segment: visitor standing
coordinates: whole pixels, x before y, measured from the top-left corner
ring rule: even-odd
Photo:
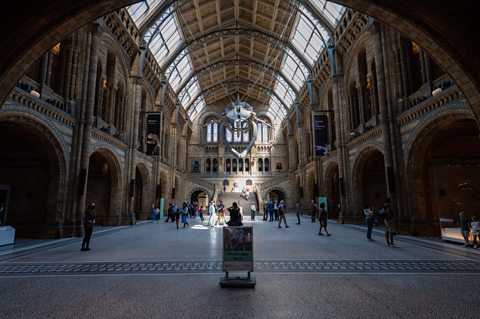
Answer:
[[[269,222],[273,222],[274,220],[274,210],[275,210],[273,202],[269,201],[267,203],[267,209],[269,216]]]
[[[468,219],[464,211],[461,211],[459,214],[459,218],[460,230],[465,243],[463,246],[465,247],[469,245],[469,230]]]
[[[87,251],[91,250],[89,246],[90,242],[91,236],[92,235],[95,222],[95,210],[96,208],[95,203],[90,203],[92,204],[88,205],[87,209],[84,214],[83,218],[84,230],[84,237],[82,243],[81,251]]]
[[[471,225],[471,227],[474,247],[472,248],[477,249],[478,247],[478,243],[480,227],[479,221],[477,221],[477,219],[475,215],[473,215],[471,219],[470,227]]]
[[[318,213],[318,208],[314,200],[313,201],[312,199],[310,208],[311,222],[314,223],[315,223],[316,219],[317,211]]]
[[[380,217],[383,218],[386,229],[385,232],[385,236],[388,248],[389,247],[397,247],[394,243],[394,224],[395,222],[393,212],[391,206],[391,199],[387,198],[384,203],[384,204],[379,213]]]
[[[297,201],[295,208],[296,210],[297,222],[296,224],[300,225],[300,216],[302,208],[301,205],[300,201]]]
[[[250,207],[251,211],[251,220],[254,221],[255,219],[256,211],[256,207],[254,203],[252,202]]]
[[[365,204],[364,207],[364,211],[365,219],[367,226],[367,238],[369,241],[373,241],[373,239],[371,237],[374,221],[374,214],[373,212],[368,205],[369,204]]]
[[[189,212],[190,208],[185,201],[183,204],[183,206],[181,209],[181,220],[183,224],[183,228],[187,227],[188,229],[189,225],[188,220],[189,216]]]
[[[217,224],[218,221],[217,220],[216,208],[214,204],[213,199],[210,203],[208,211],[209,213],[209,224],[212,228],[213,227]]]
[[[230,214],[230,219],[227,223],[228,226],[242,226],[243,224],[241,220],[241,217],[240,210],[236,202],[233,202],[231,207],[228,208],[228,210]]]

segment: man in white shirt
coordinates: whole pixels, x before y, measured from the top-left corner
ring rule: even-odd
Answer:
[[[252,201],[251,206],[251,220],[254,221],[255,219],[256,211],[256,207],[254,203]]]
[[[210,218],[209,219],[209,224],[211,227],[215,226],[218,222],[217,217],[216,208],[213,201],[211,201],[209,207],[208,211],[209,211]]]

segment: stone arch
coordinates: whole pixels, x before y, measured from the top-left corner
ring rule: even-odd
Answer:
[[[38,238],[57,238],[63,235],[62,223],[74,217],[66,215],[66,194],[68,170],[66,151],[62,138],[58,134],[53,123],[47,124],[39,118],[17,112],[1,112],[0,117],[0,146],[2,150],[0,157],[3,163],[0,169],[0,180],[11,188],[9,212],[6,218],[7,223],[15,227],[18,236]]]
[[[139,219],[145,219],[147,218],[152,204],[158,207],[160,203],[151,201],[152,200],[149,173],[147,167],[142,163],[136,164],[135,174],[134,201],[134,211]]]
[[[92,202],[96,203],[97,220],[99,225],[119,225],[121,218],[123,193],[122,170],[119,164],[119,160],[111,150],[103,147],[99,147],[92,150],[89,157],[89,165],[87,182],[86,201],[86,206]],[[94,182],[98,180],[98,185]]]
[[[201,204],[199,201],[199,205],[202,205],[205,207],[208,203],[209,201],[213,199],[213,195],[212,191],[202,187],[195,187],[189,191],[186,199],[190,202],[193,202],[193,199],[201,193],[205,193],[206,195],[206,200]]]
[[[440,235],[440,228],[451,227],[458,218],[457,214],[459,210],[473,211],[480,209],[477,196],[474,190],[480,186],[479,172],[480,162],[480,147],[478,126],[470,110],[451,110],[440,113],[418,125],[407,149],[406,167],[408,188],[413,196],[409,196],[411,209],[409,216],[413,234],[430,235]],[[458,186],[466,182],[473,186],[473,190],[464,189]],[[447,222],[441,225],[441,220]]]
[[[271,201],[275,199],[276,198],[272,198],[272,193],[273,193],[277,196],[276,199],[280,200],[284,200],[287,207],[294,205],[294,203],[290,203],[288,202],[289,198],[288,199],[287,194],[284,190],[284,189],[277,187],[273,187],[266,190],[265,190],[263,198]]]
[[[338,218],[339,214],[340,194],[339,166],[337,162],[332,161],[327,167],[325,171],[324,184],[325,184],[324,189],[326,190],[327,202],[328,200],[329,216],[331,218]]]
[[[364,205],[374,206],[377,209],[382,206],[384,201],[387,196],[387,189],[384,156],[383,151],[378,147],[372,145],[368,145],[355,157],[354,164],[352,171],[352,201],[354,215],[353,216],[354,220],[358,221],[362,221],[364,217],[363,214]]]

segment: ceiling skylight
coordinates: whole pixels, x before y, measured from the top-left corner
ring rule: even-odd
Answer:
[[[317,8],[319,12],[322,12],[325,17],[330,21],[333,26],[336,26],[342,15],[345,10],[345,7],[339,5],[325,0],[312,0],[314,1],[310,1],[313,6]]]
[[[308,69],[300,60],[291,50],[290,48],[286,48],[285,51],[284,60],[282,65],[285,75],[291,80],[297,91],[301,88],[306,80],[309,73]]]
[[[307,59],[312,66],[325,46],[326,41],[330,38],[329,34],[316,18],[309,12],[303,6],[299,5],[299,13],[297,17],[295,32],[293,32],[292,41],[298,51],[302,53]]]

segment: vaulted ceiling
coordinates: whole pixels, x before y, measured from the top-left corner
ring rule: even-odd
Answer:
[[[477,1],[469,0],[453,2],[449,0],[333,0],[333,2],[341,4],[372,16],[400,30],[426,48],[431,55],[449,72],[462,89],[478,119],[480,119],[480,52],[480,41],[475,41],[480,25],[477,12]],[[3,102],[22,74],[47,50],[83,25],[118,8],[137,3],[139,0],[51,0],[47,1],[35,0],[24,0],[22,1],[2,1],[0,5],[0,82],[0,102]],[[231,9],[238,3],[238,8],[255,8],[242,10],[243,21],[254,11],[257,20],[273,20],[273,11],[259,19],[260,2],[250,1],[251,6],[240,6],[240,2],[225,1],[228,7],[223,6],[224,1],[190,1],[190,5],[209,8],[212,16],[200,16],[204,27],[216,19],[222,24],[236,11]],[[290,2],[286,1],[264,2],[275,8]],[[218,12],[224,12],[225,17],[218,18]],[[317,5],[320,0],[309,0]],[[195,19],[192,13],[196,11],[192,9],[191,19]],[[164,4],[173,2],[164,0]],[[302,1],[305,5],[309,1]],[[215,13],[212,11],[215,4]],[[240,9],[237,9],[240,18]]]
[[[181,104],[192,118],[207,106],[221,111],[231,102],[237,100],[245,101],[257,109],[262,109],[273,117],[281,120],[293,104],[298,92],[306,81],[316,60],[330,38],[334,28],[344,8],[323,0],[318,0],[313,4],[308,1],[251,0],[219,0],[169,1],[147,0],[131,6],[128,9],[144,39],[147,47],[165,72],[168,83],[176,93]]]

